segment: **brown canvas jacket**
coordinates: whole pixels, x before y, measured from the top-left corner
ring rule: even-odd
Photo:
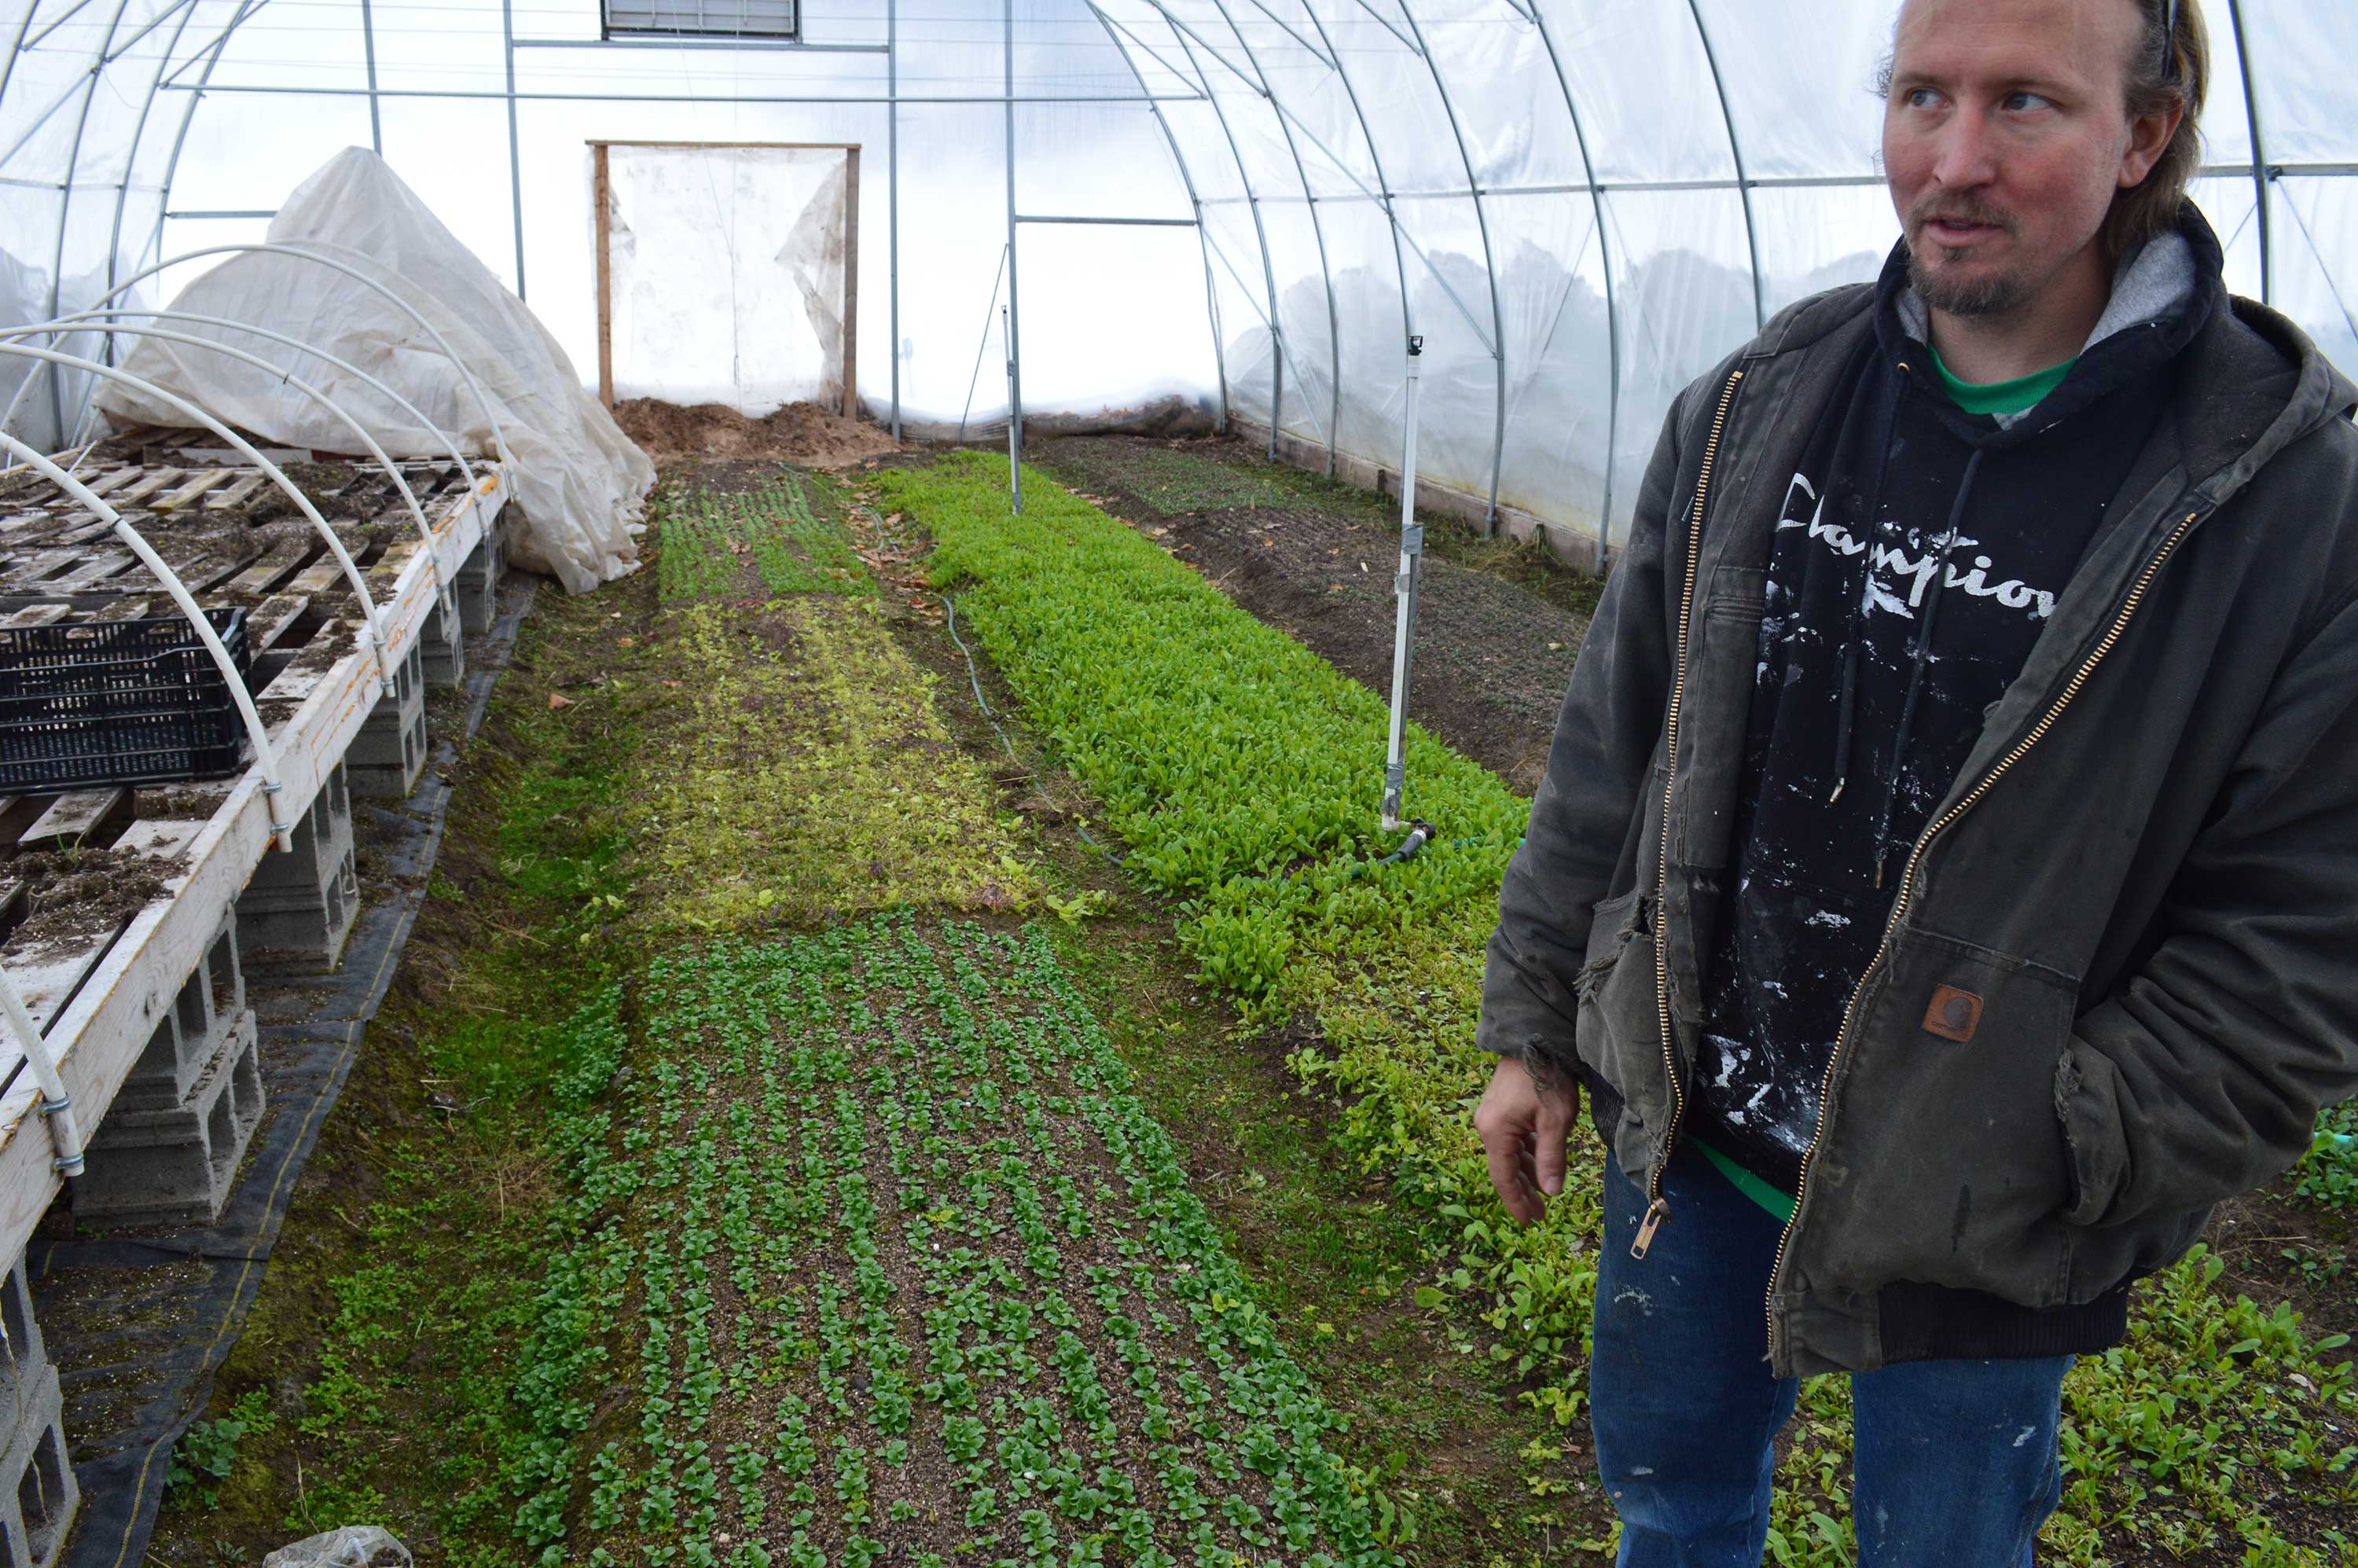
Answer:
[[[2042,1309],[2088,1303],[2182,1256],[2221,1199],[2259,1186],[2301,1155],[2320,1108],[2358,1090],[2358,432],[2349,421],[2358,393],[2284,317],[2241,298],[2216,313],[2180,359],[2181,384],[2026,664],[1910,857],[1879,954],[1857,989],[1830,1070],[1821,1124],[1763,1306],[1768,1357],[1779,1375],[1870,1369],[1892,1360],[1893,1302],[1945,1290]],[[1678,1139],[1702,1021],[1702,978],[1727,874],[1770,536],[1787,478],[1872,319],[1864,286],[1803,300],[1679,397],[1668,416],[1621,553],[1581,653],[1524,843],[1507,871],[1487,963],[1479,1044],[1573,1071],[1590,1087],[1620,1165],[1652,1191]],[[1953,993],[1978,1001],[1968,1031]]]

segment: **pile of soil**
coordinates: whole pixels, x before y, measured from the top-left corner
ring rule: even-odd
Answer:
[[[792,403],[758,420],[723,405],[707,404],[686,407],[655,399],[641,398],[621,401],[612,411],[621,428],[657,463],[690,459],[779,460],[823,469],[845,468],[899,449],[888,433],[874,426],[807,402]]]

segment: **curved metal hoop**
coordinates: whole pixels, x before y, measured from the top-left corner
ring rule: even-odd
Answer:
[[[54,329],[89,319],[135,318],[213,327],[242,332],[297,350],[354,377],[386,398],[439,439],[460,470],[471,491],[478,484],[472,463],[454,437],[385,382],[346,360],[286,332],[237,320],[199,313],[165,309],[143,309],[126,306],[92,308],[22,330]]]
[[[123,370],[52,350],[0,341],[0,356],[27,358],[121,383],[159,400],[221,437],[264,472],[291,500],[323,538],[361,604],[369,643],[375,655],[383,688],[390,693],[396,684],[373,600],[355,563],[315,505],[280,469],[222,422],[195,404]],[[10,450],[22,444],[7,437]]]
[[[164,259],[132,276],[93,302],[92,308],[108,306],[135,286],[174,265],[210,255],[241,254],[272,254],[299,257],[347,276],[395,305],[423,329],[459,372],[484,415],[491,428],[495,456],[503,462],[512,462],[496,412],[474,375],[444,336],[416,308],[381,282],[347,263],[297,245],[266,242],[208,246]],[[26,388],[21,385],[0,416],[0,431],[12,425]]]
[[[281,849],[293,849],[293,827],[280,821],[273,803],[283,788],[276,754],[252,697],[227,650],[188,587],[155,549],[113,506],[47,457],[5,431],[0,431],[0,449],[23,460],[94,515],[108,523],[116,535],[157,579],[194,626],[203,645],[222,675],[255,750],[255,767],[262,773],[265,809],[274,839]]]
[[[443,588],[439,565],[434,557],[434,540],[431,526],[420,503],[397,465],[358,421],[316,387],[255,354],[192,334],[154,328],[115,324],[81,323],[73,330],[110,335],[146,337],[210,349],[278,375],[285,384],[302,393],[339,417],[362,443],[364,449],[393,479],[416,524],[427,555],[428,566],[438,595]],[[0,330],[0,341],[46,331],[49,323]]]

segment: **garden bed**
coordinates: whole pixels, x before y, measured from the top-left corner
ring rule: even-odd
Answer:
[[[1044,469],[1141,529],[1262,622],[1289,633],[1340,671],[1388,697],[1392,677],[1399,503],[1268,463],[1233,441],[1168,442],[1106,436],[1041,443],[1033,456]],[[1599,584],[1553,562],[1541,547],[1479,539],[1454,519],[1429,518],[1412,666],[1410,715],[1452,746],[1529,795],[1543,773],[1547,747]]]
[[[1470,1046],[1482,944],[1526,806],[1494,773],[1412,728],[1410,789],[1444,834],[1419,860],[1379,868],[1381,699],[1174,561],[1158,540],[1037,476],[1011,518],[1002,462],[969,455],[834,483],[737,464],[717,486],[675,472],[657,506],[654,569],[539,617],[476,752],[403,979],[327,1137],[157,1536],[160,1561],[215,1562],[348,1519],[391,1521],[427,1562],[1111,1563],[1534,1565],[1609,1550],[1610,1516],[1587,1459],[1583,1361],[1595,1234],[1594,1141],[1577,1136],[1571,1189],[1533,1228],[1498,1214],[1466,1116],[1489,1064]],[[2147,1281],[2128,1343],[2075,1370],[2066,1394],[2066,1498],[2042,1561],[2303,1564],[2342,1560],[2357,1401],[2338,1345],[2229,1292],[2257,1241]],[[1812,1379],[1780,1449],[1774,1560],[1831,1568],[1850,1562],[1845,1381]],[[2349,1163],[2322,1144],[2301,1214],[2347,1198]]]

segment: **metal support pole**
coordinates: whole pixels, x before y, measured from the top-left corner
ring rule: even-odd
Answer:
[[[1544,7],[1534,5],[1533,20],[1559,81],[1589,185],[1604,281],[1604,297],[1607,317],[1608,389],[1608,425],[1603,470],[1604,488],[1598,524],[1598,566],[1601,572],[1609,569],[1611,514],[1620,396],[1619,334],[1613,265],[1606,208],[1577,108],[1561,59],[1546,24]]]
[[[525,227],[522,216],[520,159],[515,68],[515,42],[513,15],[513,0],[502,0],[502,8],[513,225],[517,298],[526,299],[525,253]]]
[[[109,288],[114,285],[120,254],[124,219],[140,148],[157,94],[151,84],[133,130],[124,162],[123,179],[117,184],[115,210],[111,226],[106,262],[106,279]],[[184,12],[157,65],[158,80],[179,47],[179,42],[195,13],[193,7]],[[159,213],[168,206],[167,192],[158,192]],[[112,342],[108,344],[107,362],[112,362]]]
[[[1476,217],[1491,299],[1494,370],[1494,423],[1492,461],[1483,526],[1486,538],[1496,533],[1498,500],[1503,460],[1507,374],[1502,307],[1495,258],[1480,180],[1472,163],[1466,138],[1444,78],[1431,54],[1412,9],[1404,3],[1401,13],[1433,82],[1453,133]]]
[[[1277,457],[1277,438],[1282,420],[1282,367],[1285,356],[1273,269],[1259,197],[1224,109],[1195,59],[1193,45],[1160,0],[1149,0],[1170,26],[1181,53],[1195,74],[1230,149],[1253,222],[1263,262],[1264,284],[1268,304],[1267,318],[1271,338],[1271,405],[1267,456],[1272,462]]]
[[[903,437],[901,395],[903,341],[901,330],[898,262],[898,202],[897,0],[887,0],[888,36],[886,49],[888,73],[888,288],[892,362],[891,384],[891,434],[897,444]]]
[[[1011,510],[1018,516],[1022,512],[1020,425],[1015,418],[1011,417],[1009,429]],[[1006,354],[1005,370],[1011,410],[1017,406],[1017,368],[1011,331],[1011,307],[1002,307],[1002,341]]]
[[[238,9],[218,35],[188,61],[171,70],[168,75],[178,75],[200,57],[204,62],[197,81],[189,92],[185,108],[166,164],[157,217],[146,244],[135,254],[143,259],[151,253],[161,258],[164,226],[178,165],[197,108],[200,105],[231,37],[262,0],[239,0]],[[161,92],[167,79],[160,79],[156,92]],[[110,275],[110,299],[114,279]]]
[[[2250,62],[2240,0],[2229,0],[2228,7],[2243,81],[2251,148],[2251,174],[2255,189],[2257,234],[2261,263],[2261,301],[2270,304],[2272,294],[2272,245],[2268,169],[2265,156],[2260,118],[2255,93],[2255,83]]]
[[[1275,109],[1276,100],[1264,67],[1223,0],[1213,0],[1254,70],[1262,97],[1268,101],[1302,185],[1320,262],[1329,322],[1330,373],[1330,415],[1326,432],[1325,476],[1331,479],[1336,471],[1337,430],[1341,406],[1339,354],[1339,322],[1330,263],[1316,197],[1310,185],[1290,121]]]
[[[1004,116],[1006,168],[1007,295],[1004,326],[1010,410],[1011,480],[1015,510],[1021,512],[1021,468],[1022,447],[1022,412],[1020,378],[1020,324],[1016,209],[1016,163],[1014,115],[1013,0],[1003,0]]]
[[[372,150],[381,157],[384,152],[379,96],[379,81],[373,30],[373,0],[360,0],[372,137]]]
[[[1766,324],[1765,283],[1762,273],[1751,189],[1746,175],[1740,141],[1735,129],[1724,80],[1708,31],[1700,11],[1700,0],[1689,0],[1690,11],[1714,85],[1725,124],[1745,220],[1756,309],[1756,329]]]
[[[80,165],[80,155],[92,102],[129,1],[119,0],[102,46],[99,62],[91,68],[65,168],[66,183],[60,193],[57,238],[51,272],[49,314],[53,317],[59,313],[70,210],[74,194],[73,180]],[[61,378],[53,373],[49,379],[53,427],[61,440],[65,433]]]
[[[1422,338],[1412,335],[1407,339],[1405,409],[1402,455],[1401,550],[1395,583],[1396,623],[1389,734],[1381,824],[1386,830],[1399,829],[1405,776],[1404,736],[1412,630],[1422,546],[1422,530],[1414,514],[1418,423],[1419,373]]]
[[[1414,322],[1402,248],[1402,228],[1380,154],[1349,73],[1342,65],[1342,57],[1314,6],[1305,0],[1304,12],[1323,44],[1367,145],[1371,168],[1376,177],[1378,198],[1387,219],[1401,305],[1401,330],[1404,336],[1414,336]]]
[[[1130,71],[1141,98],[1145,99],[1174,159],[1193,211],[1205,276],[1207,314],[1219,392],[1218,432],[1225,436],[1230,429],[1230,406],[1223,336],[1219,320],[1215,277],[1212,271],[1209,241],[1204,229],[1203,204],[1192,177],[1192,172],[1159,103],[1148,91],[1142,74],[1114,27],[1095,0],[1084,0]]]

